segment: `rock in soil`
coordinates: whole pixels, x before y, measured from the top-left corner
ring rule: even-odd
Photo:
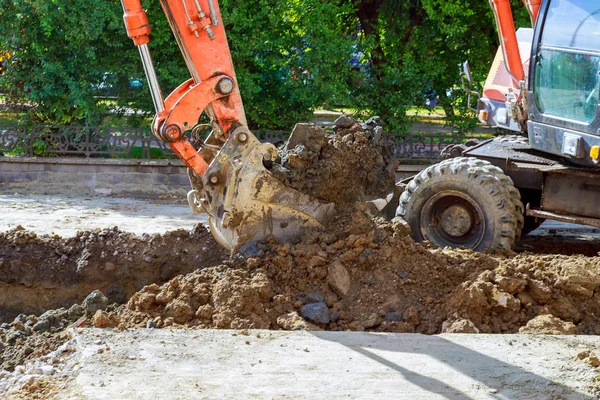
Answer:
[[[330,322],[329,309],[325,303],[320,302],[318,303],[313,303],[307,304],[301,308],[300,313],[305,319],[311,322],[318,324],[327,324]]]
[[[105,310],[109,303],[108,299],[103,293],[98,290],[95,290],[87,296],[84,300],[82,305],[87,315],[94,315],[98,311]]]

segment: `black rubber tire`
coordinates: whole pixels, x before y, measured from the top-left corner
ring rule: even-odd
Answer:
[[[396,214],[406,220],[411,228],[414,239],[418,241],[427,240],[439,247],[464,247],[479,251],[494,249],[512,249],[520,237],[524,223],[523,210],[520,194],[509,177],[504,174],[502,170],[486,161],[473,158],[459,157],[443,161],[426,169],[417,175],[407,186],[400,199]],[[444,218],[445,211],[457,204],[469,215],[467,227],[457,232],[459,225],[451,225],[456,220]],[[454,230],[454,235],[448,233],[447,226]],[[439,212],[442,216],[440,223]]]

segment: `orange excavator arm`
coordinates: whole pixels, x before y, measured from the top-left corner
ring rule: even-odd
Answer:
[[[512,11],[510,4],[510,0],[490,0],[490,4],[494,12],[501,45],[504,55],[504,59],[507,65],[507,68],[513,78],[513,88],[520,89],[519,82],[523,80],[525,76],[517,39]]]
[[[539,13],[540,8],[541,6],[542,0],[523,0],[523,2],[527,9],[530,15],[532,26],[536,23]]]
[[[152,125],[152,131],[160,139],[168,143],[171,148],[198,176],[202,177],[207,169],[211,156],[195,150],[183,134],[196,126],[202,113],[206,112],[212,119],[214,136],[224,142],[234,128],[247,125],[240,92],[238,88],[229,48],[218,5],[215,0],[161,0],[161,4],[186,63],[191,76],[189,80],[183,83],[164,100],[152,62],[148,48],[150,28],[147,16],[139,0],[122,0],[125,24],[128,35],[139,49],[156,111],[156,115]]]
[[[250,248],[257,241],[273,236],[283,240],[296,237],[301,230],[323,225],[331,213],[332,205],[319,202],[286,186],[272,175],[269,168],[279,155],[273,144],[259,142],[248,128],[229,48],[217,0],[159,0],[190,73],[190,79],[183,83],[164,100],[161,92],[148,48],[150,29],[148,19],[139,0],[122,0],[125,23],[128,35],[139,49],[156,112],[152,127],[153,134],[168,144],[188,168],[193,190],[188,193],[188,202],[195,213],[207,213],[211,232],[220,244],[234,251]],[[197,151],[184,134],[189,131],[194,133],[203,112],[211,118],[212,132]]]
[[[510,0],[488,0],[494,13],[500,42],[500,49],[497,54],[485,84],[483,94],[478,103],[478,114],[480,121],[486,124],[503,127],[508,129],[525,132],[529,106],[526,94],[527,75],[526,71],[528,60],[527,55],[529,51],[527,47],[531,45],[530,40],[524,39],[530,30],[523,30],[519,40],[511,8]],[[530,15],[533,27],[536,23],[540,12],[542,0],[521,0]]]
[[[523,80],[525,76],[516,33],[514,20],[510,4],[510,0],[489,0],[495,16],[501,45],[504,55],[504,59],[507,65],[507,68],[513,78],[513,87],[520,90],[519,82]],[[542,0],[522,0],[530,15],[533,26],[537,20]]]

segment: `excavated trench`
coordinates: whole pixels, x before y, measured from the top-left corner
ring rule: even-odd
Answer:
[[[178,275],[188,273],[200,268],[217,265],[227,256],[226,252],[216,245],[210,233],[201,225],[190,232],[180,230],[162,234],[138,236],[115,229],[80,232],[73,238],[39,236],[20,227],[0,234],[0,322],[7,322],[22,313],[41,313],[52,308],[67,307],[80,302],[93,290],[100,290],[107,296],[110,302],[123,303],[144,286],[153,283],[165,282]]]
[[[141,237],[113,230],[79,233],[76,238],[41,237],[20,228],[0,234],[0,316],[6,323],[0,327],[0,369],[12,370],[24,361],[50,351],[64,341],[67,326],[92,326],[122,329],[134,327],[163,328],[273,329],[346,330],[435,334],[440,332],[495,333],[531,332],[565,334],[600,334],[600,249],[597,243],[572,247],[552,240],[535,255],[535,243],[523,247],[521,252],[483,254],[465,250],[436,249],[412,241],[406,224],[400,220],[386,221],[372,216],[372,209],[361,202],[390,192],[394,182],[382,149],[377,124],[357,124],[352,121],[341,121],[332,136],[303,126],[311,144],[293,143],[281,149],[282,161],[274,173],[286,184],[337,206],[337,213],[327,230],[306,232],[294,243],[279,244],[273,240],[259,244],[257,257],[228,256],[220,250],[205,228]],[[100,290],[83,300],[92,290]],[[577,255],[579,248],[587,255]]]

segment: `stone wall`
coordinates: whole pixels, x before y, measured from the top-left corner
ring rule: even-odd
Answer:
[[[44,194],[90,195],[118,195],[142,197],[151,197],[163,194],[185,195],[190,187],[185,166],[178,160],[159,160],[151,161],[112,159],[45,158],[13,157],[0,157],[0,192],[22,192]]]
[[[150,161],[115,159],[53,158],[12,157],[0,157],[0,193],[19,192],[38,194],[59,194],[84,196],[103,195],[138,197],[154,197],[165,194],[184,196],[190,189],[186,168],[180,160],[160,160]],[[400,165],[396,172],[396,181],[416,174],[426,166],[420,165]]]

